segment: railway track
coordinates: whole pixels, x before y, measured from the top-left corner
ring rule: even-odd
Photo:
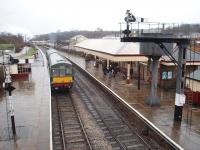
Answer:
[[[52,95],[52,114],[53,120],[52,124],[53,130],[53,149],[56,150],[68,150],[66,149],[75,150],[88,150],[92,149],[88,138],[81,120],[75,106],[74,106],[72,98],[71,98],[69,93],[67,94],[56,94]]]
[[[111,105],[111,104],[107,103],[109,98],[100,90],[92,84],[88,84],[89,82],[84,77],[79,74],[75,77],[76,83],[74,89],[78,91],[77,93],[79,93],[82,100],[85,104],[88,110],[92,115],[96,123],[103,132],[106,138],[112,147],[112,149],[116,149],[116,150],[120,149],[125,149],[144,150],[151,149],[151,148],[148,143],[147,143],[132,129],[129,126],[121,117]]]

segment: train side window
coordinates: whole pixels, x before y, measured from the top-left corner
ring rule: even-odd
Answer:
[[[66,68],[66,74],[72,74],[72,68]]]
[[[59,70],[57,69],[53,69],[52,72],[53,76],[56,77],[54,76],[59,76]]]
[[[66,69],[60,69],[60,76],[65,76],[66,75],[65,70]]]

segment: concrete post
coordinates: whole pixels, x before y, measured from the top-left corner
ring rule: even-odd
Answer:
[[[109,67],[109,59],[107,59],[107,70]]]
[[[186,47],[187,49],[186,45],[183,45],[179,44],[178,61],[178,67],[176,83],[176,87],[175,104],[174,117],[174,121],[181,121],[182,119],[182,112],[183,106],[185,103],[184,87],[185,83],[185,76],[186,60]]]
[[[96,56],[94,56],[95,60],[94,61],[94,67],[98,68],[99,66],[98,57]]]
[[[138,63],[138,90],[140,90],[140,62],[138,61],[137,65]]]
[[[128,62],[127,67],[127,84],[131,83],[130,82],[130,62]]]
[[[96,62],[96,56],[94,54],[94,66],[95,68],[97,63]]]
[[[159,60],[160,56],[152,56],[153,61],[151,61],[152,65],[151,64],[152,68],[152,78],[151,87],[151,91],[150,96],[146,99],[146,103],[149,105],[154,106],[156,105],[160,105],[160,101],[157,95],[157,91],[158,75],[158,68]]]

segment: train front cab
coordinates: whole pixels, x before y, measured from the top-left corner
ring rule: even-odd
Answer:
[[[51,74],[50,78],[51,84],[51,89],[54,90],[68,89],[72,88],[74,80],[72,65],[68,65],[64,64],[66,65],[56,65],[52,66],[50,70]]]

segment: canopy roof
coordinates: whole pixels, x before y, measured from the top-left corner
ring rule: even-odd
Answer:
[[[147,57],[144,57],[146,56],[140,54],[140,43],[132,43],[120,42],[120,39],[87,39],[75,45],[76,50],[85,52],[99,57],[115,61],[147,61]]]

